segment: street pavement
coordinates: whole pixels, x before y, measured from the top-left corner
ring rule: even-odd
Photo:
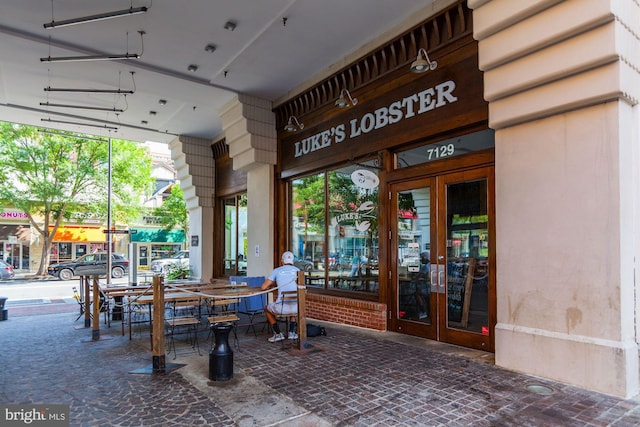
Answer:
[[[186,342],[178,341],[177,354],[166,352],[166,362],[178,365],[165,374],[135,373],[152,366],[148,329],[137,330],[132,339],[122,334],[120,322],[112,322],[110,329],[100,322],[100,340],[93,340],[93,330],[83,327],[82,320],[74,321],[78,313],[75,301],[9,307],[9,320],[0,322],[0,403],[34,403],[70,405],[70,425],[77,426],[355,426],[640,426],[640,400],[622,399],[506,370],[495,366],[492,354],[458,347],[390,332],[379,332],[309,320],[326,328],[329,335],[309,338],[310,349],[302,351],[267,342],[268,334],[259,327],[256,335],[239,327],[239,347],[233,346],[233,378],[228,381],[210,381],[208,329],[203,325],[199,334],[200,354]],[[45,308],[55,306],[64,311],[48,313]]]

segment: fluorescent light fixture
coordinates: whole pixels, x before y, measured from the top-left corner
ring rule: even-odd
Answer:
[[[120,10],[82,17],[53,22],[43,24],[45,29],[49,29],[80,24],[120,17],[130,16],[147,12],[148,8],[146,7],[140,7],[134,8],[132,7],[129,9]]]
[[[110,89],[96,89],[84,88],[86,89],[78,88],[59,88],[45,87],[43,91],[50,92],[66,92],[89,93],[93,93],[116,94],[133,94],[136,92],[132,90]]]
[[[139,54],[116,54],[94,55],[81,56],[65,57],[48,57],[40,58],[40,62],[72,62],[89,61],[112,60],[120,60],[137,59],[142,56]]]
[[[38,129],[38,132],[41,133],[57,136],[61,136],[65,137],[96,141],[103,142],[108,142],[108,140],[104,139],[84,136],[59,132],[52,131],[47,129]]]
[[[68,121],[58,120],[51,119],[41,118],[41,121],[53,123],[66,124],[82,126],[96,127],[101,128],[112,130],[117,130],[118,128],[116,127],[104,125],[100,125],[84,123]]]
[[[115,108],[103,107],[84,106],[78,105],[65,104],[61,104],[45,102],[41,102],[40,105],[43,106],[51,107],[70,108],[85,109],[101,111],[118,112],[124,112],[124,110]]]

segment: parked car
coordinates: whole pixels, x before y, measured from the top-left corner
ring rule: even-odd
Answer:
[[[69,280],[76,276],[92,276],[97,275],[102,276],[106,276],[107,262],[107,252],[98,252],[84,255],[72,261],[68,262],[53,264],[48,267],[48,275],[56,276],[61,280]],[[128,272],[129,262],[127,258],[121,254],[112,254],[111,277],[116,278],[122,277]]]
[[[162,258],[151,261],[151,270],[156,273],[164,274],[165,270],[168,265],[177,263],[181,263],[185,265],[189,265],[189,250],[181,250],[171,257],[167,258]]]
[[[294,265],[304,272],[311,272],[313,269],[313,262],[308,260],[301,259],[296,256],[294,256]]]
[[[13,268],[13,266],[3,261],[0,261],[0,279],[12,279],[15,275]]]

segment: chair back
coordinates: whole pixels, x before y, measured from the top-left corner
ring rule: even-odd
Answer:
[[[240,311],[245,313],[264,309],[266,305],[266,294],[262,294],[253,296],[241,298]],[[229,281],[236,281],[236,283],[246,282],[249,287],[260,287],[265,281],[265,276],[231,276]]]
[[[284,302],[297,302],[298,298],[298,292],[296,291],[283,291],[281,294],[281,301]]]

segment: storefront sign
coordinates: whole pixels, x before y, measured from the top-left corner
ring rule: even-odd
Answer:
[[[331,223],[333,227],[337,227],[344,223],[348,223],[353,222],[356,230],[363,233],[369,230],[371,226],[371,221],[378,217],[373,213],[376,207],[371,201],[366,201],[359,206],[358,206],[355,212],[349,212],[335,215],[332,219]]]
[[[352,182],[358,187],[365,189],[374,189],[378,187],[379,183],[379,178],[375,173],[365,169],[360,169],[354,171],[351,175]]]
[[[26,213],[21,211],[4,211],[0,212],[0,218],[13,219],[27,219],[28,217]]]
[[[459,100],[454,94],[457,85],[453,80],[449,80],[391,103],[387,106],[381,107],[372,112],[365,113],[362,117],[350,120],[348,124],[342,123],[320,132],[295,143],[295,157],[297,158],[322,149],[344,142],[383,128],[389,125],[399,123],[404,120],[409,119],[455,102]]]

